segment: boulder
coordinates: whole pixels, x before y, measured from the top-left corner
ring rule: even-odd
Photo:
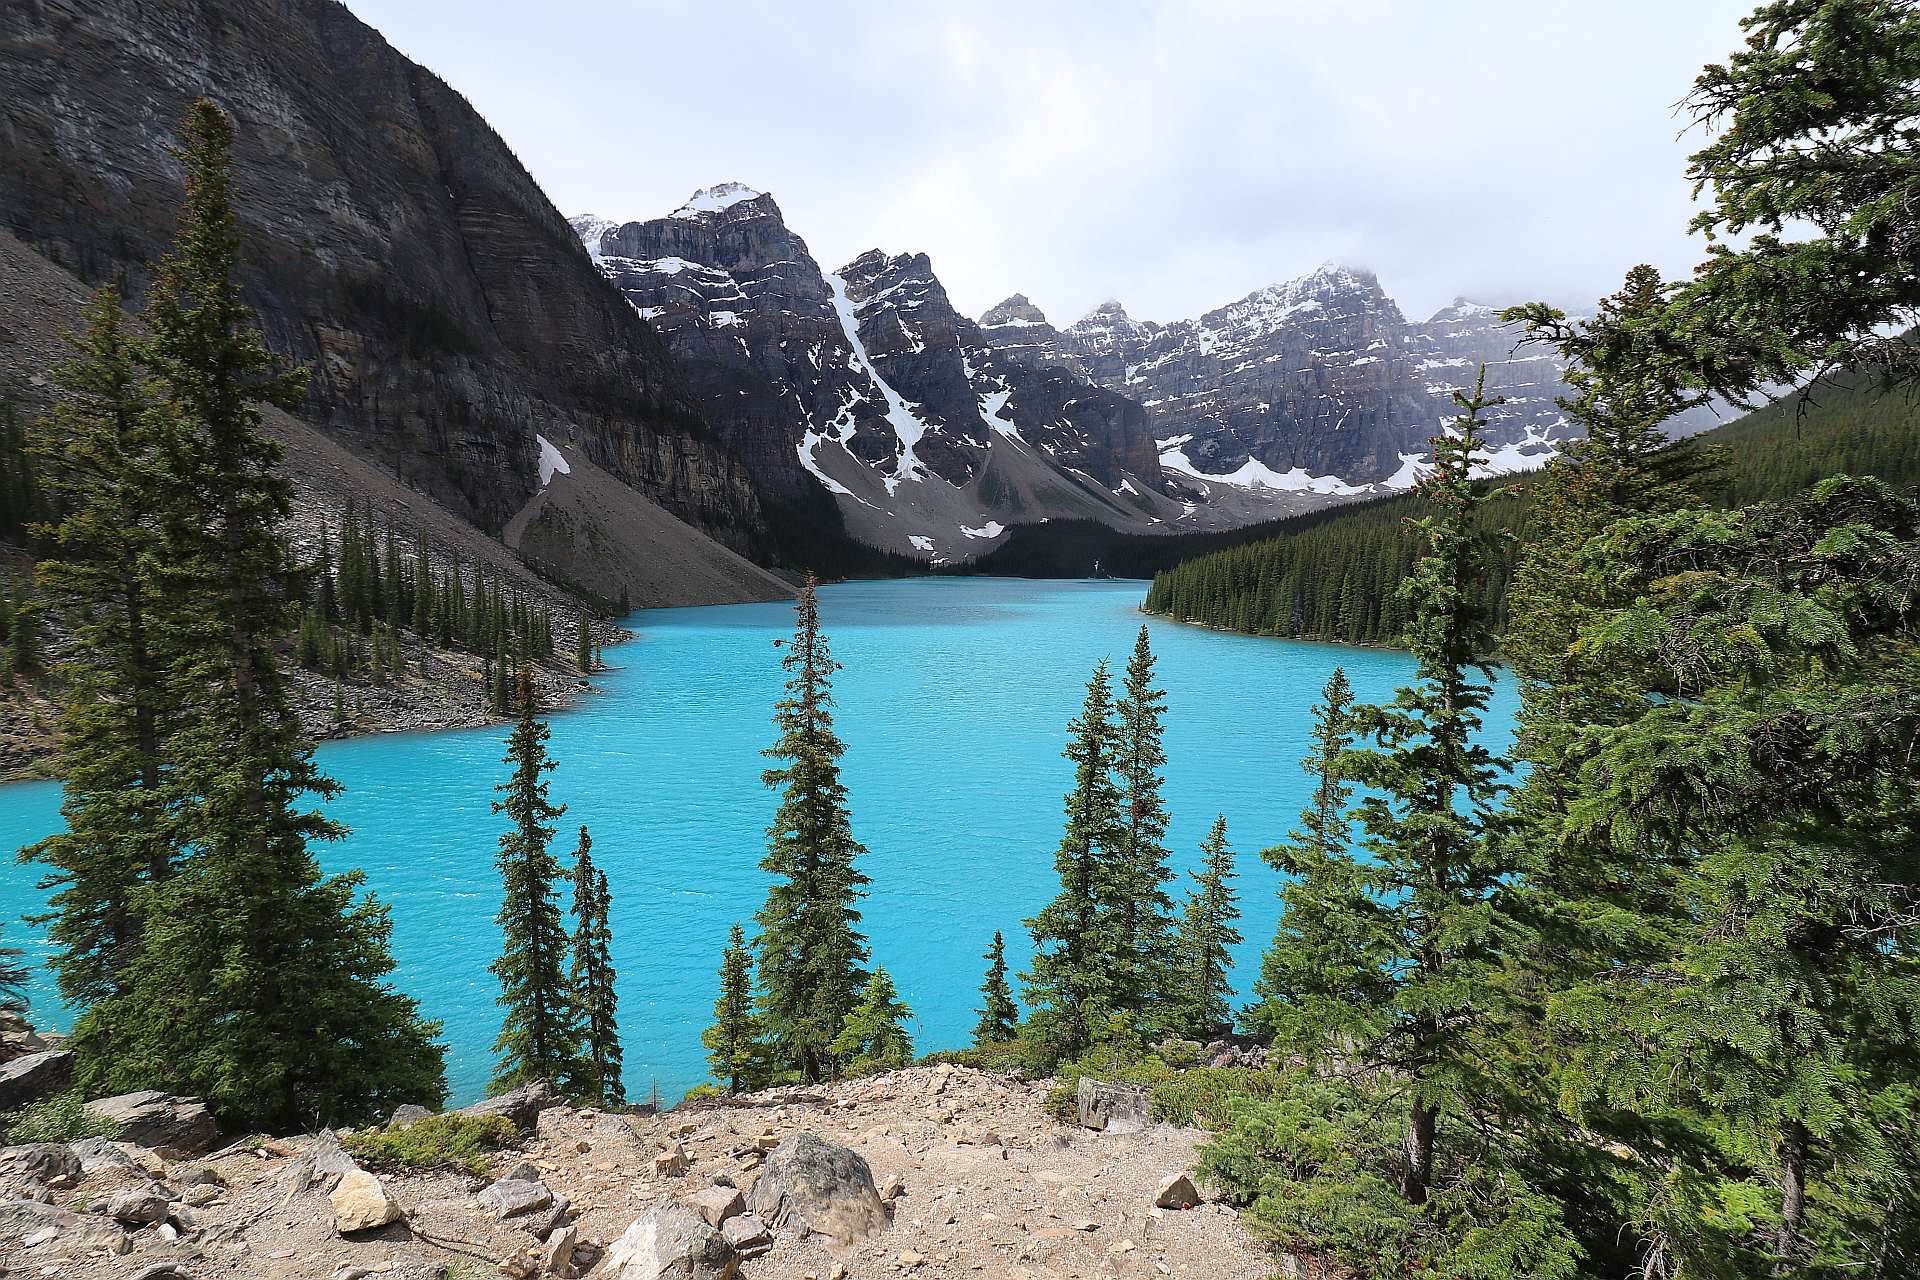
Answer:
[[[153,1189],[133,1188],[117,1191],[105,1202],[104,1213],[119,1222],[135,1226],[163,1222],[168,1218],[171,1206],[168,1197]]]
[[[66,1089],[71,1084],[74,1056],[71,1051],[59,1049],[43,1049],[21,1055],[0,1064],[0,1111],[15,1109]]]
[[[803,1227],[846,1244],[886,1228],[887,1215],[866,1161],[851,1149],[830,1144],[812,1133],[800,1133],[779,1144],[769,1155],[748,1199],[748,1209],[773,1228]]]
[[[55,1205],[20,1199],[0,1200],[0,1237],[10,1241],[50,1228],[56,1228],[61,1247],[79,1252],[103,1249],[116,1254],[125,1252],[126,1233],[116,1222],[103,1216],[78,1214]]]
[[[202,1153],[212,1149],[218,1141],[218,1127],[206,1107],[200,1100],[165,1094],[155,1090],[145,1090],[94,1100],[84,1104],[88,1113],[118,1127],[120,1140],[144,1148],[169,1148],[192,1154]]]
[[[429,1118],[433,1113],[421,1106],[413,1104],[405,1104],[395,1109],[387,1126],[392,1129],[403,1129],[422,1120]]]
[[[726,1219],[721,1228],[722,1233],[744,1260],[772,1250],[774,1243],[772,1233],[762,1220],[753,1214],[741,1214]]]
[[[595,1280],[732,1280],[738,1271],[739,1257],[731,1243],[693,1211],[670,1200],[663,1200],[634,1222],[614,1244],[592,1274]]]
[[[184,1187],[202,1184],[225,1185],[225,1178],[209,1164],[194,1162],[177,1165],[169,1169],[167,1179],[177,1186]]]
[[[547,1081],[531,1081],[500,1095],[460,1109],[457,1114],[472,1116],[505,1115],[522,1131],[534,1130],[541,1112],[565,1104],[565,1100]]]
[[[547,1240],[542,1259],[544,1269],[549,1274],[563,1276],[570,1270],[578,1239],[578,1229],[571,1225],[567,1225],[553,1232]]]
[[[66,1145],[54,1143],[33,1143],[0,1150],[7,1164],[35,1181],[49,1185],[59,1181],[69,1185],[80,1180],[86,1171],[82,1159]]]
[[[1079,1081],[1076,1098],[1079,1122],[1083,1127],[1118,1134],[1140,1132],[1150,1126],[1150,1095],[1145,1087],[1136,1085],[1102,1082],[1083,1076]]]
[[[504,1178],[488,1186],[477,1197],[478,1202],[501,1220],[527,1215],[550,1207],[554,1202],[553,1192],[542,1183],[515,1178]]]
[[[690,1166],[689,1156],[682,1144],[675,1142],[670,1148],[655,1155],[652,1164],[653,1170],[656,1175],[671,1177],[681,1176],[687,1172]]]
[[[360,1166],[341,1147],[337,1136],[330,1130],[322,1130],[310,1136],[299,1158],[282,1177],[292,1195],[316,1186],[330,1193],[347,1174],[360,1171]]]
[[[1191,1178],[1186,1173],[1177,1173],[1161,1181],[1153,1203],[1158,1208],[1180,1210],[1191,1209],[1200,1203],[1201,1198]]]
[[[745,1201],[738,1189],[730,1186],[715,1185],[700,1190],[689,1197],[692,1206],[712,1227],[722,1228],[729,1219],[745,1212]]]
[[[111,1169],[132,1169],[137,1167],[134,1160],[122,1146],[108,1138],[90,1137],[69,1142],[68,1149],[80,1163],[83,1174],[89,1174]]]
[[[342,1235],[379,1228],[403,1217],[400,1206],[389,1194],[379,1179],[372,1173],[356,1168],[340,1178],[329,1197],[334,1216],[336,1230]]]

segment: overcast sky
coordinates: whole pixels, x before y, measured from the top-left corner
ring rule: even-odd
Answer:
[[[1583,308],[1641,260],[1681,273],[1701,256],[1684,229],[1691,208],[1683,158],[1700,140],[1672,110],[1702,64],[1730,53],[1751,0],[1248,0],[1244,3],[1053,0],[843,3],[832,0],[346,0],[402,51],[461,89],[504,137],[563,211],[637,220],[668,213],[697,188],[732,179],[771,193],[827,270],[870,248],[927,252],[957,306],[971,315],[1020,290],[1063,326],[1110,296],[1141,318],[1168,320],[1197,314],[1328,260],[1372,268],[1409,314],[1421,318],[1459,293],[1493,303],[1537,297]]]

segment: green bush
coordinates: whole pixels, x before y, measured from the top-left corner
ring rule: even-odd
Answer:
[[[350,1135],[342,1145],[353,1156],[378,1170],[401,1171],[452,1169],[480,1176],[486,1174],[492,1153],[516,1143],[519,1134],[512,1121],[500,1115],[465,1116],[455,1112],[427,1117],[403,1128],[371,1129]]]
[[[1170,1078],[1151,1085],[1152,1117],[1164,1123],[1220,1130],[1228,1125],[1232,1103],[1241,1099],[1264,1100],[1279,1096],[1288,1089],[1287,1079],[1276,1072],[1249,1068],[1202,1068],[1180,1070]]]
[[[121,1124],[88,1113],[79,1090],[70,1090],[29,1105],[0,1117],[0,1129],[4,1130],[6,1145],[44,1142],[63,1143],[91,1137],[118,1138],[122,1130]]]
[[[1044,1056],[1039,1047],[1023,1038],[999,1044],[978,1045],[967,1049],[934,1052],[919,1059],[920,1065],[938,1065],[945,1063],[1004,1074],[1022,1072],[1031,1075],[1045,1074]]]

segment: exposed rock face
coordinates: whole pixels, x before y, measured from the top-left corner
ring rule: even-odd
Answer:
[[[737,1273],[739,1259],[735,1249],[722,1234],[709,1225],[696,1213],[668,1199],[655,1205],[613,1244],[599,1267],[591,1274],[598,1280],[729,1280]]]
[[[589,252],[639,313],[658,328],[678,355],[711,422],[769,486],[799,502],[826,487],[853,533],[892,550],[950,560],[983,550],[1014,521],[1081,516],[1141,529],[1182,511],[1167,491],[1145,412],[1127,397],[1093,386],[1069,370],[1001,353],[951,304],[926,255],[867,252],[836,272],[824,272],[769,195],[730,182],[701,192],[668,217],[622,224],[589,215],[571,219]]]
[[[217,1144],[218,1128],[206,1106],[198,1100],[168,1095],[152,1089],[88,1101],[84,1108],[94,1116],[118,1126],[120,1140],[140,1147],[167,1148],[192,1154],[209,1151]]]
[[[800,1226],[847,1243],[884,1229],[888,1218],[865,1159],[849,1148],[832,1145],[812,1133],[801,1133],[784,1140],[772,1151],[747,1203],[753,1214],[774,1229]]]
[[[1150,1096],[1144,1087],[1128,1084],[1102,1082],[1083,1076],[1078,1083],[1076,1099],[1079,1122],[1083,1127],[1118,1134],[1141,1132],[1150,1125]]]
[[[0,1065],[0,1110],[11,1110],[65,1089],[72,1079],[73,1055],[70,1050],[44,1049],[13,1058]]]
[[[305,417],[489,532],[499,532],[539,488],[537,435],[574,447],[621,482],[732,547],[767,552],[772,535],[747,466],[704,428],[664,344],[599,276],[568,227],[504,143],[455,90],[403,57],[335,0],[104,0],[6,5],[0,18],[0,212],[12,232],[92,283],[126,277],[137,297],[173,229],[181,173],[168,148],[187,104],[204,94],[236,120],[234,176],[243,243],[243,286],[274,349],[313,372]]]
[[[1518,333],[1498,323],[1497,309],[1460,300],[1422,324],[1409,323],[1370,272],[1326,266],[1300,279],[1259,290],[1198,318],[1165,325],[1134,320],[1117,301],[1108,301],[1062,333],[1019,294],[985,313],[981,329],[990,343],[1019,358],[1061,367],[1144,403],[1169,473],[1194,477],[1203,487],[1221,483],[1330,495],[1413,484],[1432,435],[1452,416],[1451,392],[1487,362],[1489,389],[1509,394],[1509,404],[1489,412],[1490,472],[1538,466],[1567,429],[1555,400],[1561,369],[1557,356],[1533,348],[1514,353]]]

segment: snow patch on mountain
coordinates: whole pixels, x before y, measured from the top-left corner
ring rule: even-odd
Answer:
[[[722,212],[742,202],[758,198],[762,193],[741,183],[729,181],[699,190],[690,199],[671,214],[672,219],[697,220],[705,215]]]
[[[925,471],[914,450],[928,426],[914,411],[912,407],[875,368],[860,335],[856,308],[849,296],[845,279],[837,274],[829,273],[825,277],[831,291],[833,307],[851,349],[850,364],[865,373],[880,392],[887,406],[887,419],[900,443],[900,458],[893,472],[882,479],[891,496],[903,481],[924,479]],[[842,408],[843,417],[849,410]]]
[[[539,450],[538,468],[540,484],[543,488],[550,484],[554,474],[571,474],[570,466],[560,451],[543,436],[535,435]]]
[[[1231,473],[1216,474],[1203,471],[1187,457],[1184,448],[1176,447],[1162,450],[1160,456],[1161,466],[1184,472],[1203,480],[1249,488],[1263,488],[1286,492],[1308,492],[1317,494],[1347,496],[1369,492],[1371,487],[1352,485],[1336,476],[1312,476],[1302,467],[1296,466],[1285,472],[1277,472],[1258,459],[1249,458]]]

